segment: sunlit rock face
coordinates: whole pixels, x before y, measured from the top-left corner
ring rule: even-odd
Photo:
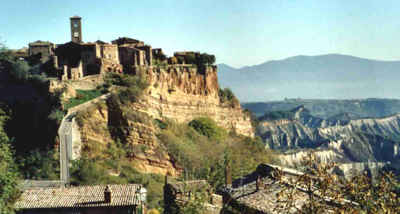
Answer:
[[[367,170],[372,173],[386,165],[396,164],[400,161],[399,148],[399,144],[397,140],[400,136],[400,114],[382,118],[359,119],[353,120],[341,120],[323,119],[312,116],[305,108],[298,108],[294,110],[294,117],[289,120],[266,121],[262,121],[257,128],[257,134],[262,137],[267,147],[281,150],[285,153],[280,156],[281,163],[288,166],[298,166],[307,154],[314,152],[318,159],[322,162],[334,162],[338,163],[337,171],[347,176],[356,172]]]
[[[244,114],[240,105],[238,102],[224,103],[221,102],[218,94],[219,90],[217,71],[216,66],[207,66],[203,68],[198,68],[194,66],[167,66],[165,67],[147,67],[140,70],[140,74],[146,77],[150,85],[147,91],[147,95],[140,105],[145,106],[148,114],[156,118],[165,117],[176,120],[178,122],[187,122],[197,117],[204,116],[210,117],[214,120],[221,126],[227,129],[243,135],[253,137],[254,133],[249,115]]]
[[[107,102],[91,107],[84,122],[79,123],[82,148],[103,145],[112,141],[117,127],[119,137],[131,148],[127,153],[130,157],[133,165],[141,172],[178,176],[182,170],[159,142],[156,136],[157,128],[150,122],[154,119],[170,119],[180,123],[189,122],[195,118],[204,116],[212,118],[221,126],[229,130],[246,136],[253,137],[254,133],[249,116],[243,112],[238,102],[224,103],[220,101],[217,73],[216,67],[212,66],[201,68],[190,66],[168,66],[164,67],[144,67],[137,70],[136,75],[141,75],[148,80],[149,86],[144,92],[143,96],[136,102],[121,106],[111,105]],[[144,114],[150,123],[135,121],[129,116],[129,112]]]

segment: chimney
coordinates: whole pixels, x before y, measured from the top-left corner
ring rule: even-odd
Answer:
[[[111,203],[112,197],[111,199],[111,195],[112,193],[110,188],[109,185],[107,185],[104,192],[104,199],[105,203]]]
[[[58,69],[58,58],[55,54],[53,57],[53,64],[54,68]]]
[[[225,185],[227,188],[231,188],[232,186],[232,179],[230,165],[228,162],[225,167]]]
[[[256,184],[256,191],[259,191],[260,189],[261,182],[261,178],[260,175],[257,175]]]

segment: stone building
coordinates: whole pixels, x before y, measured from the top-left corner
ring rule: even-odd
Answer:
[[[122,45],[118,47],[118,48],[120,56],[120,61],[123,66],[124,66],[124,70],[129,71],[131,71],[133,66],[142,66],[146,65],[145,61],[146,57],[146,54],[144,50],[141,50],[134,47],[132,47],[128,45]]]
[[[46,41],[42,41],[38,40],[29,44],[28,53],[29,56],[35,56],[39,58],[41,63],[44,63],[50,59],[54,54],[55,45],[53,43]]]
[[[82,37],[82,18],[78,16],[74,16],[70,18],[71,41],[64,44],[55,45],[49,42],[37,41],[29,44],[29,56],[39,56],[40,62],[44,63],[52,59],[51,63],[48,67],[54,67],[55,73],[61,80],[77,80],[88,75],[101,74],[105,72],[132,73],[139,69],[161,64],[165,65],[169,62],[166,56],[160,48],[154,49],[150,46],[139,40],[126,37],[121,37],[109,43],[100,41],[84,43]],[[185,64],[185,57],[198,54],[198,52],[176,52],[175,56],[181,60],[180,64]],[[169,60],[174,64],[178,64],[176,60]]]
[[[117,39],[112,41],[112,44],[115,44],[119,46],[124,45],[130,45],[135,46],[144,45],[144,43],[145,42],[134,39],[126,37],[120,37]]]
[[[294,181],[300,176],[304,175],[304,173],[291,169],[273,165],[264,164],[260,164],[254,172],[236,180],[231,183],[229,183],[232,179],[226,178],[227,183],[226,182],[225,187],[220,190],[223,195],[223,200],[224,206],[235,213],[258,214],[277,214],[283,212],[280,207],[284,207],[285,199],[281,200],[276,196],[288,185],[292,186]],[[291,199],[294,206],[298,209],[302,209],[309,197],[305,189],[296,187],[297,190]],[[325,201],[331,207],[341,205],[330,199],[326,198]],[[282,181],[280,182],[273,174],[279,170],[282,174]],[[289,213],[297,213],[297,209],[292,209]],[[228,172],[226,173],[226,177],[230,177]],[[327,210],[328,213],[333,210]],[[350,201],[344,201],[347,203]],[[315,197],[320,197],[316,195]]]
[[[82,38],[82,28],[81,17],[77,16],[72,16],[74,17],[70,17],[70,21],[71,35],[71,41],[77,43],[81,43],[83,41]]]
[[[222,197],[219,195],[213,193],[210,185],[204,180],[195,180],[180,182],[169,182],[166,176],[164,188],[164,205],[165,213],[171,214],[175,214],[182,213],[182,210],[186,203],[197,200],[201,197],[200,194],[204,194],[202,196],[204,201],[203,205],[205,209],[205,214],[220,214],[222,207]]]
[[[55,51],[57,62],[57,66],[59,69],[63,80],[68,79],[76,80],[88,75],[98,74],[106,72],[122,72],[122,65],[120,64],[118,46],[114,44],[111,44],[100,41],[97,41],[93,43],[79,43],[71,42],[60,45],[58,47]]]
[[[148,66],[152,65],[152,47],[149,45],[144,44],[144,42],[134,39],[126,37],[122,37],[112,41],[112,44],[114,44],[118,45],[120,53],[120,60],[121,62],[124,66],[124,68],[130,68],[130,66]]]
[[[137,45],[136,48],[144,51],[145,53],[145,65],[149,66],[153,64],[152,49],[153,48],[149,45]]]
[[[82,47],[80,44],[73,42],[69,42],[58,46],[55,51],[56,67],[60,74],[59,75],[62,81],[63,80],[67,80],[71,79],[74,80],[82,78],[84,76],[82,60],[81,59],[81,53]]]
[[[120,65],[119,56],[118,46],[114,44],[109,44],[101,41],[97,41],[94,43],[85,43],[81,44],[82,49],[81,52],[81,57],[83,65],[84,75],[85,76],[93,74],[97,74],[109,71],[112,72],[122,72],[122,66]]]
[[[55,213],[60,214],[74,214],[78,213],[85,214],[118,214],[122,213],[141,214],[143,213],[144,205],[143,190],[145,188],[138,184],[126,184],[124,185],[111,185],[83,186],[64,188],[44,188],[32,189],[23,191],[22,195],[15,205],[17,209],[17,214],[51,214]]]

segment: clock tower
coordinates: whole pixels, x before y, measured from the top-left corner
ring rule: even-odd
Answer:
[[[81,21],[81,17],[77,16],[74,16],[70,18],[71,30],[71,41],[74,42],[78,43],[82,43],[82,34]]]

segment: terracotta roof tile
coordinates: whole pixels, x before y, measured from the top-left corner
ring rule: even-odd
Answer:
[[[125,185],[109,185],[112,192],[112,199],[110,203],[106,203],[104,200],[104,192],[106,185],[72,187],[66,188],[49,188],[25,190],[20,198],[15,205],[17,209],[56,208],[67,208],[90,207],[105,207],[140,205],[139,194],[135,193],[141,188],[141,185],[135,184],[127,184]]]

